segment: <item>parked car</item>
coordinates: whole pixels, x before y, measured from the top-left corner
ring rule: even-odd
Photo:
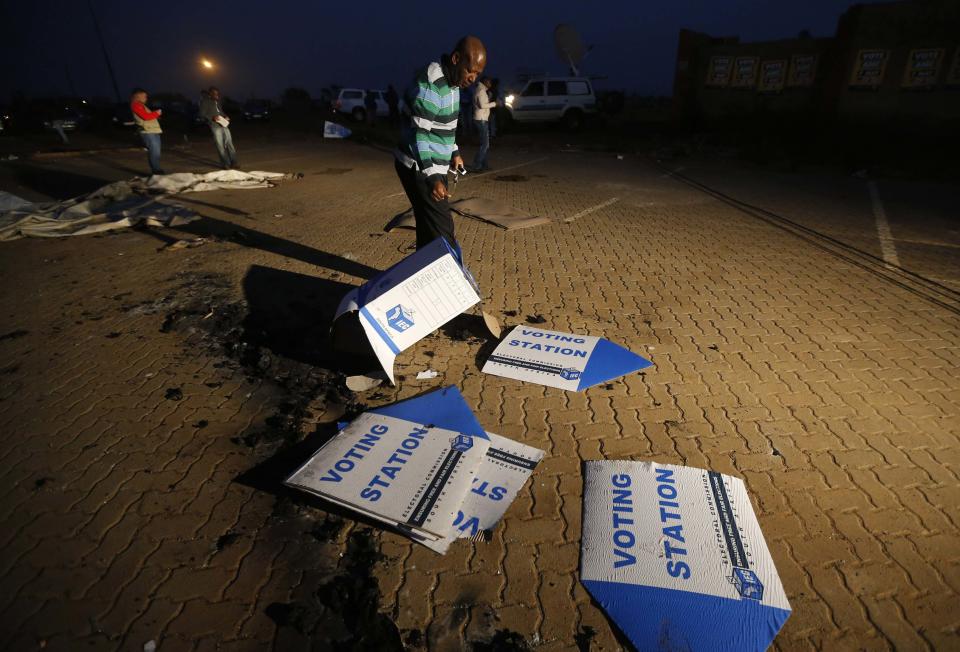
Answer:
[[[505,105],[512,119],[518,122],[543,122],[560,121],[569,129],[579,129],[587,117],[597,112],[596,98],[590,79],[582,77],[557,77],[542,76],[530,78],[519,92],[506,94]]]
[[[365,120],[367,112],[365,106],[366,90],[354,88],[345,88],[340,90],[330,106],[333,112],[350,116],[358,122]],[[385,99],[385,90],[374,90],[376,102],[376,116],[381,117],[389,117],[389,108]]]
[[[245,121],[250,121],[259,120],[266,121],[270,119],[271,109],[269,101],[265,100],[248,100],[243,106],[242,114]]]

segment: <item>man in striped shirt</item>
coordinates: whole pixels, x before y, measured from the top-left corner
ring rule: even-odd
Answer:
[[[461,89],[473,84],[486,67],[486,49],[477,37],[467,36],[460,40],[452,53],[418,71],[413,82],[404,94],[405,104],[401,140],[395,153],[397,174],[412,205],[416,219],[417,249],[426,246],[438,237],[444,237],[459,253],[459,248],[454,236],[454,226],[448,202],[447,175],[448,168],[462,169],[464,165],[455,141]]]

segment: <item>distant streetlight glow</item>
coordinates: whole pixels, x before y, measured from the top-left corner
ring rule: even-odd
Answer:
[[[214,68],[214,64],[209,60],[205,58],[201,58],[201,65],[206,69],[210,70]]]

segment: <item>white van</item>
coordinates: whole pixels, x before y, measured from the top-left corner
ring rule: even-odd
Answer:
[[[350,116],[355,120],[359,122],[365,121],[367,112],[365,104],[366,90],[355,88],[345,88],[340,90],[337,96],[331,103],[331,109],[336,113]],[[389,107],[386,101],[386,91],[380,90],[374,90],[377,117],[389,117]]]
[[[507,94],[505,104],[512,118],[518,122],[537,122],[560,121],[569,129],[576,129],[582,126],[586,116],[597,113],[595,94],[590,79],[582,77],[531,77],[520,92]]]

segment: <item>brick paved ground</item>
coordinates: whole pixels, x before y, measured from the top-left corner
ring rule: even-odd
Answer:
[[[360,645],[376,650],[375,635],[395,623],[410,649],[508,649],[521,643],[544,650],[619,650],[616,634],[577,580],[581,498],[581,460],[628,457],[704,467],[744,477],[794,611],[775,644],[782,650],[956,649],[960,579],[960,322],[953,313],[675,180],[636,157],[518,150],[495,151],[500,168],[548,156],[548,160],[509,171],[521,179],[471,178],[457,192],[493,197],[553,218],[569,217],[615,197],[618,202],[568,223],[509,233],[470,220],[457,223],[468,262],[485,293],[485,306],[511,324],[541,313],[550,327],[607,336],[651,357],[656,368],[605,387],[573,394],[479,374],[477,359],[482,343],[451,328],[424,341],[398,358],[399,385],[360,398],[368,405],[390,402],[441,384],[457,384],[488,428],[547,450],[546,458],[489,543],[458,542],[445,557],[278,489],[278,454],[301,435],[308,451],[348,406],[321,391],[304,391],[311,349],[290,344],[330,312],[345,287],[401,258],[413,237],[379,231],[405,205],[388,156],[372,148],[314,142],[242,150],[249,167],[304,172],[305,178],[272,190],[211,192],[182,198],[209,219],[198,231],[225,236],[195,249],[157,251],[172,237],[193,237],[197,229],[2,244],[0,306],[0,503],[2,650],[138,649],[154,639],[162,650],[288,650],[367,631]],[[75,158],[35,164],[30,176],[3,176],[4,188],[30,195],[20,184],[51,173],[81,185],[121,177],[144,163],[135,152],[97,160]],[[758,173],[756,191],[767,201],[821,215],[837,210],[835,197],[774,187]],[[256,360],[218,347],[218,338],[236,344],[239,329],[261,344]],[[956,279],[955,256],[923,257],[923,272]],[[280,337],[247,315],[283,311]],[[168,156],[168,170],[197,168],[196,155]],[[411,380],[428,365],[442,374],[434,381]],[[865,193],[843,212],[870,211]],[[241,302],[240,322],[230,322],[231,302]]]

